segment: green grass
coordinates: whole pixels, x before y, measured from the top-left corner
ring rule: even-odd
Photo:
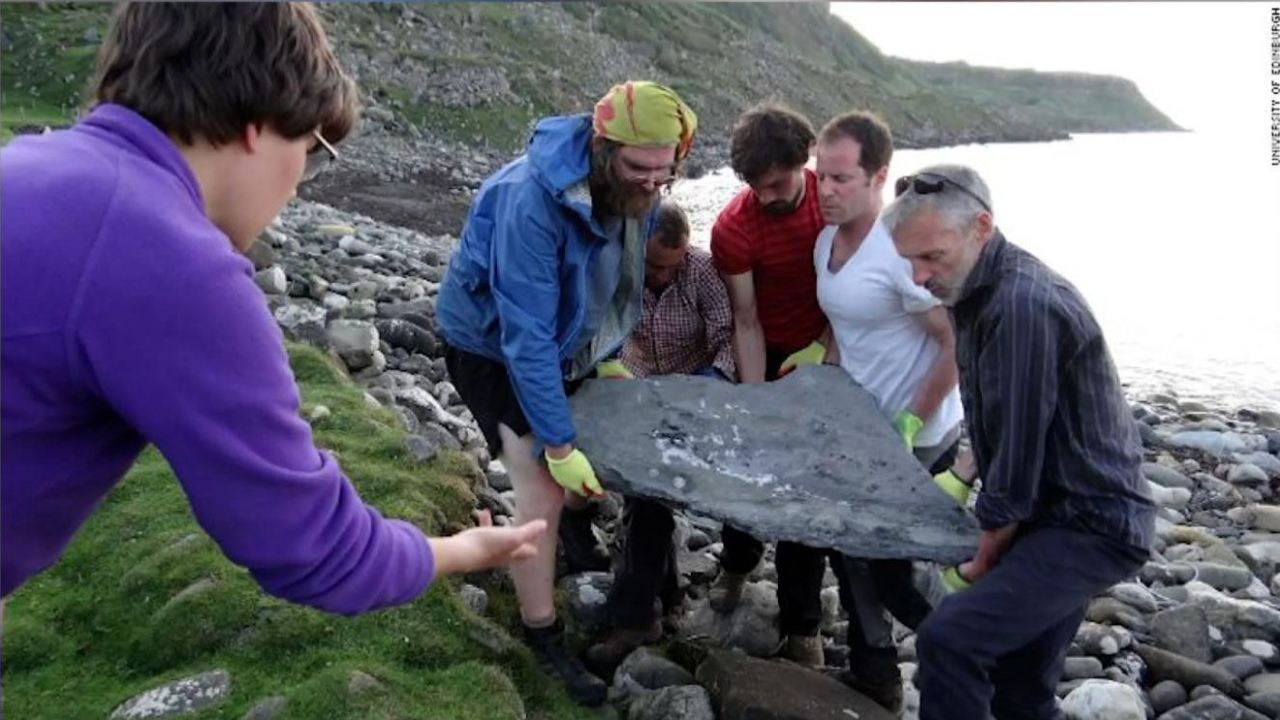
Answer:
[[[8,141],[16,129],[26,126],[67,125],[85,103],[100,36],[105,30],[111,7],[106,4],[88,4],[52,3],[47,6],[7,3],[0,6],[0,24],[12,47],[0,53],[0,142]]]
[[[54,567],[30,581],[6,602],[3,675],[6,711],[14,718],[100,719],[133,695],[173,679],[221,667],[232,675],[230,700],[192,717],[239,719],[259,700],[276,694],[288,698],[283,718],[491,720],[521,717],[523,707],[532,718],[585,718],[593,715],[573,705],[558,686],[539,672],[527,651],[504,630],[516,618],[509,588],[490,587],[497,621],[477,616],[462,606],[450,581],[439,582],[415,603],[354,618],[329,615],[264,596],[247,572],[229,563],[195,523],[179,485],[161,456],[149,449],[94,514]],[[361,393],[317,350],[293,345],[289,354],[307,409],[320,403],[333,413],[313,425],[318,445],[333,450],[364,498],[387,515],[413,520],[429,532],[464,526],[474,499],[469,490],[475,463],[455,453],[422,465],[402,450],[403,436],[390,412],[367,405]],[[345,690],[351,671],[372,674],[384,687],[354,695]]]
[[[67,125],[70,121],[73,115],[59,107],[43,102],[36,98],[13,96],[6,93],[0,100],[0,144],[7,142],[20,130],[25,128]]]

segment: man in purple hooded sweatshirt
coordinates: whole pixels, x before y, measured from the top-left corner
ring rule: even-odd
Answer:
[[[527,558],[545,527],[540,520],[515,528],[480,527],[446,538],[428,538],[410,523],[386,519],[362,502],[332,456],[316,449],[308,426],[298,415],[299,397],[276,324],[252,278],[252,264],[241,255],[307,179],[337,155],[332,146],[349,133],[359,112],[355,86],[337,64],[314,8],[307,4],[161,3],[120,6],[99,55],[95,109],[70,130],[16,139],[0,151],[2,377],[2,490],[0,598],[56,561],[78,528],[151,442],[174,468],[198,521],[231,560],[247,568],[267,593],[332,612],[353,614],[411,601],[439,574],[485,568]]]

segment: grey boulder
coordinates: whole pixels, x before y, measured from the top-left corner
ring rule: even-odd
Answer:
[[[123,703],[111,713],[108,720],[127,720],[140,719],[159,720],[190,714],[224,701],[231,692],[231,678],[226,670],[214,670],[177,680],[145,692]]]

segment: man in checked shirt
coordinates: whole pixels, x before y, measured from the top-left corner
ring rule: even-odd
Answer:
[[[983,486],[974,508],[983,531],[975,559],[948,571],[950,583],[963,588],[943,601],[918,630],[920,720],[1046,719],[1060,717],[1055,692],[1068,648],[1094,594],[1133,574],[1148,557],[1154,529],[1154,507],[1140,470],[1141,452],[1138,434],[1100,328],[1079,291],[1035,257],[1006,240],[994,223],[990,190],[976,171],[961,165],[937,165],[898,180],[897,198],[882,216],[900,255],[911,262],[915,283],[926,286],[949,310],[956,329],[956,352],[963,405]]]
[[[677,374],[713,376],[730,382],[735,376],[732,342],[732,319],[728,294],[708,252],[689,246],[689,222],[679,206],[668,200],[659,205],[656,227],[647,244],[642,318],[622,349],[620,361],[636,377]],[[603,677],[610,677],[618,664],[638,646],[659,641],[663,631],[654,601],[660,598],[668,614],[679,601],[675,572],[675,556],[672,541],[674,522],[671,510],[660,503],[642,498],[627,498],[623,522],[624,547],[621,561],[607,604],[612,631],[603,641],[587,649],[586,664]]]
[[[641,321],[622,349],[620,360],[636,377],[672,374],[717,374],[727,381],[735,376],[732,342],[733,324],[728,294],[708,252],[689,246],[689,223],[683,210],[673,202],[664,200],[659,207],[657,225],[646,250],[645,288]]]

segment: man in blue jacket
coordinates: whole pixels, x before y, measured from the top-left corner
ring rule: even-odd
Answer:
[[[575,434],[567,396],[587,376],[629,376],[617,360],[612,360],[641,315],[645,247],[659,194],[690,151],[697,118],[672,90],[656,83],[636,81],[616,85],[596,104],[593,114],[552,117],[538,122],[526,153],[487,179],[475,199],[439,295],[437,310],[450,376],[486,437],[493,455],[501,459],[511,476],[516,495],[517,523],[541,517],[549,524],[536,558],[511,566],[526,637],[544,671],[561,679],[576,700],[592,706],[604,702],[606,686],[565,649],[563,625],[556,617],[553,599],[556,529],[567,491],[583,497],[602,493],[589,459],[574,446]]]

